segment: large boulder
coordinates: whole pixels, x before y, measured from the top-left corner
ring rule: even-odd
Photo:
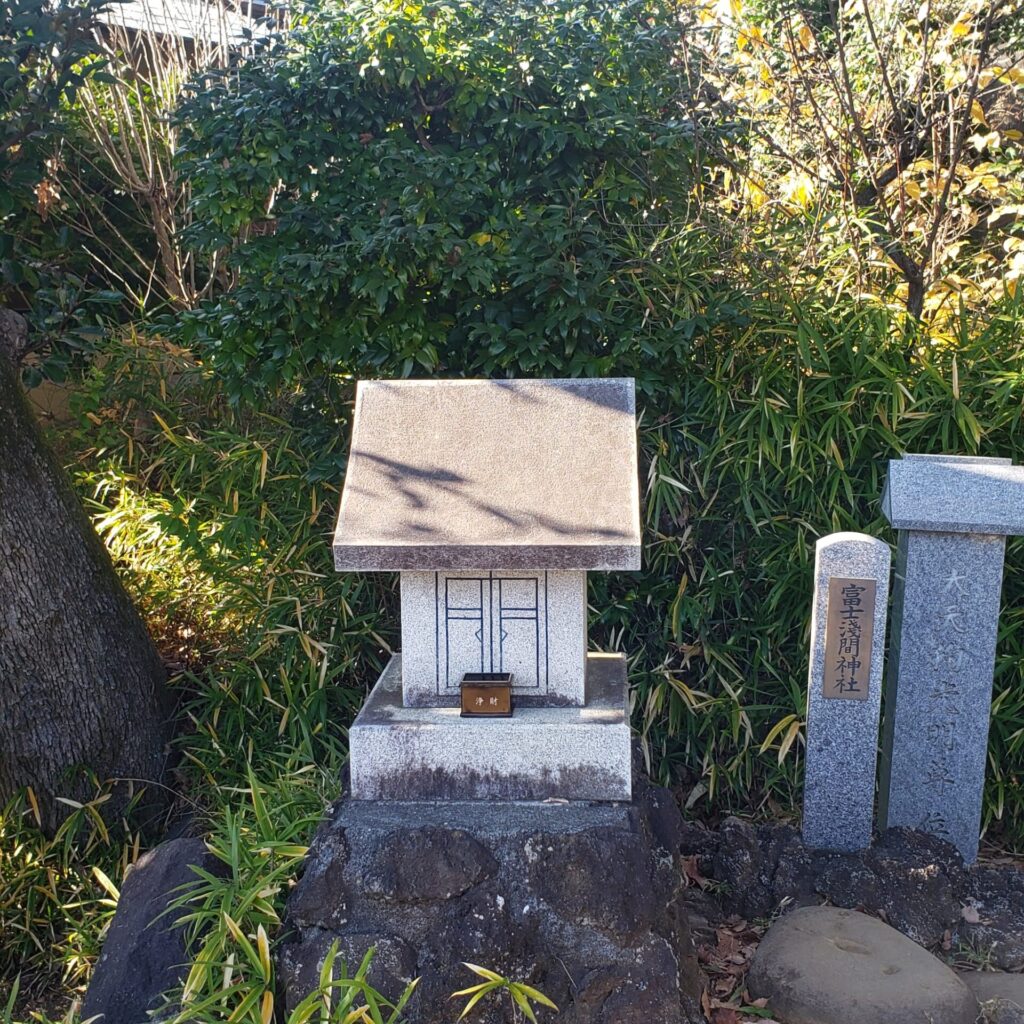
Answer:
[[[700,975],[681,899],[686,877],[680,869],[681,818],[670,795],[641,782],[633,804],[403,803],[339,801],[314,840],[303,876],[290,898],[278,963],[287,1009],[295,1006],[316,986],[324,956],[334,943],[351,969],[369,946],[377,947],[370,982],[393,999],[414,976],[421,979],[408,1015],[417,1024],[447,1024],[459,1014],[450,993],[478,982],[462,962],[476,963],[540,989],[560,1006],[558,1020],[570,1024],[692,1024],[702,1021]],[[480,1003],[472,1018],[480,1024],[505,1024],[516,1019],[506,994]]]
[[[171,902],[181,894],[182,887],[198,881],[196,867],[212,874],[223,874],[227,867],[209,851],[201,838],[178,838],[164,843],[143,855],[127,874],[121,887],[120,898],[81,1009],[81,1019],[99,1018],[95,1024],[150,1024],[152,1014],[166,1008],[164,993],[182,982],[189,960],[184,927],[177,924],[176,915],[168,910]]]
[[[855,911],[828,907],[803,907],[783,917],[771,926],[756,952],[747,979],[748,990],[756,998],[766,998],[772,1014],[788,1024],[952,1024],[974,1024],[978,1015],[978,1003],[971,991],[949,967],[896,930],[877,919]]]

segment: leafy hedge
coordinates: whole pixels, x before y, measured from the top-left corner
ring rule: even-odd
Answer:
[[[192,243],[211,252],[224,248],[235,286],[177,323],[177,336],[213,362],[233,395],[252,400],[267,390],[334,372],[354,375],[432,373],[601,375],[615,366],[674,368],[723,300],[717,292],[660,305],[650,288],[678,286],[650,276],[656,258],[668,279],[681,259],[684,276],[712,276],[677,225],[694,183],[694,138],[678,107],[685,83],[671,6],[658,0],[554,0],[545,4],[453,1],[422,5],[391,0],[359,0],[322,8],[315,19],[230,75],[208,77],[183,112],[183,170],[194,194]]]

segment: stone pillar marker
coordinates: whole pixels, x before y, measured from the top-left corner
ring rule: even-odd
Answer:
[[[932,833],[955,844],[968,864],[977,859],[1006,535],[1024,534],[1024,469],[1003,458],[908,455],[890,462],[882,510],[898,534],[891,645],[883,736],[879,815],[880,828],[904,826]]]
[[[854,852],[869,846],[872,830],[891,552],[886,543],[861,533],[841,532],[818,539],[816,549],[807,706],[807,744],[802,835],[807,847]]]

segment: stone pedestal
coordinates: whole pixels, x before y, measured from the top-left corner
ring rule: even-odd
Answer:
[[[629,800],[631,796],[630,732],[626,696],[626,665],[622,655],[591,654],[586,657],[586,704],[582,707],[516,707],[513,717],[504,719],[460,718],[458,707],[403,707],[401,655],[396,655],[388,665],[349,732],[352,797],[358,800]]]
[[[475,982],[462,963],[467,960],[538,988],[559,1004],[559,1024],[689,1024],[701,1021],[699,972],[680,898],[684,877],[678,861],[682,819],[669,793],[644,783],[634,802],[618,804],[340,801],[320,829],[287,910],[278,974],[290,1010],[315,987],[326,950],[337,940],[341,957],[354,967],[371,944],[378,948],[370,981],[393,998],[412,977],[422,979],[407,1016],[418,1024],[450,1024],[460,1011],[450,994]],[[479,1024],[505,1024],[514,1020],[506,996],[481,1003],[471,1018]]]

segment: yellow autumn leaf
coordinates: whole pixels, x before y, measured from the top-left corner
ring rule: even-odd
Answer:
[[[974,121],[987,127],[987,123],[983,109],[979,101],[976,99],[972,101],[971,108],[971,115]]]
[[[951,28],[951,35],[955,38],[960,38],[969,34],[970,30],[970,20],[962,17],[955,22]]]
[[[271,975],[271,968],[269,944],[267,932],[262,924],[259,924],[257,932],[257,949],[262,970],[265,979],[269,979]]]
[[[768,195],[762,180],[752,176],[746,179],[743,190],[747,202],[750,208],[755,212],[761,209],[768,200]]]
[[[737,37],[737,50],[741,52],[747,49],[752,49],[763,44],[763,36],[761,30],[756,26],[745,26],[739,30]]]
[[[783,182],[783,197],[787,202],[806,210],[812,203],[815,191],[814,183],[807,174],[796,174],[791,176]]]

